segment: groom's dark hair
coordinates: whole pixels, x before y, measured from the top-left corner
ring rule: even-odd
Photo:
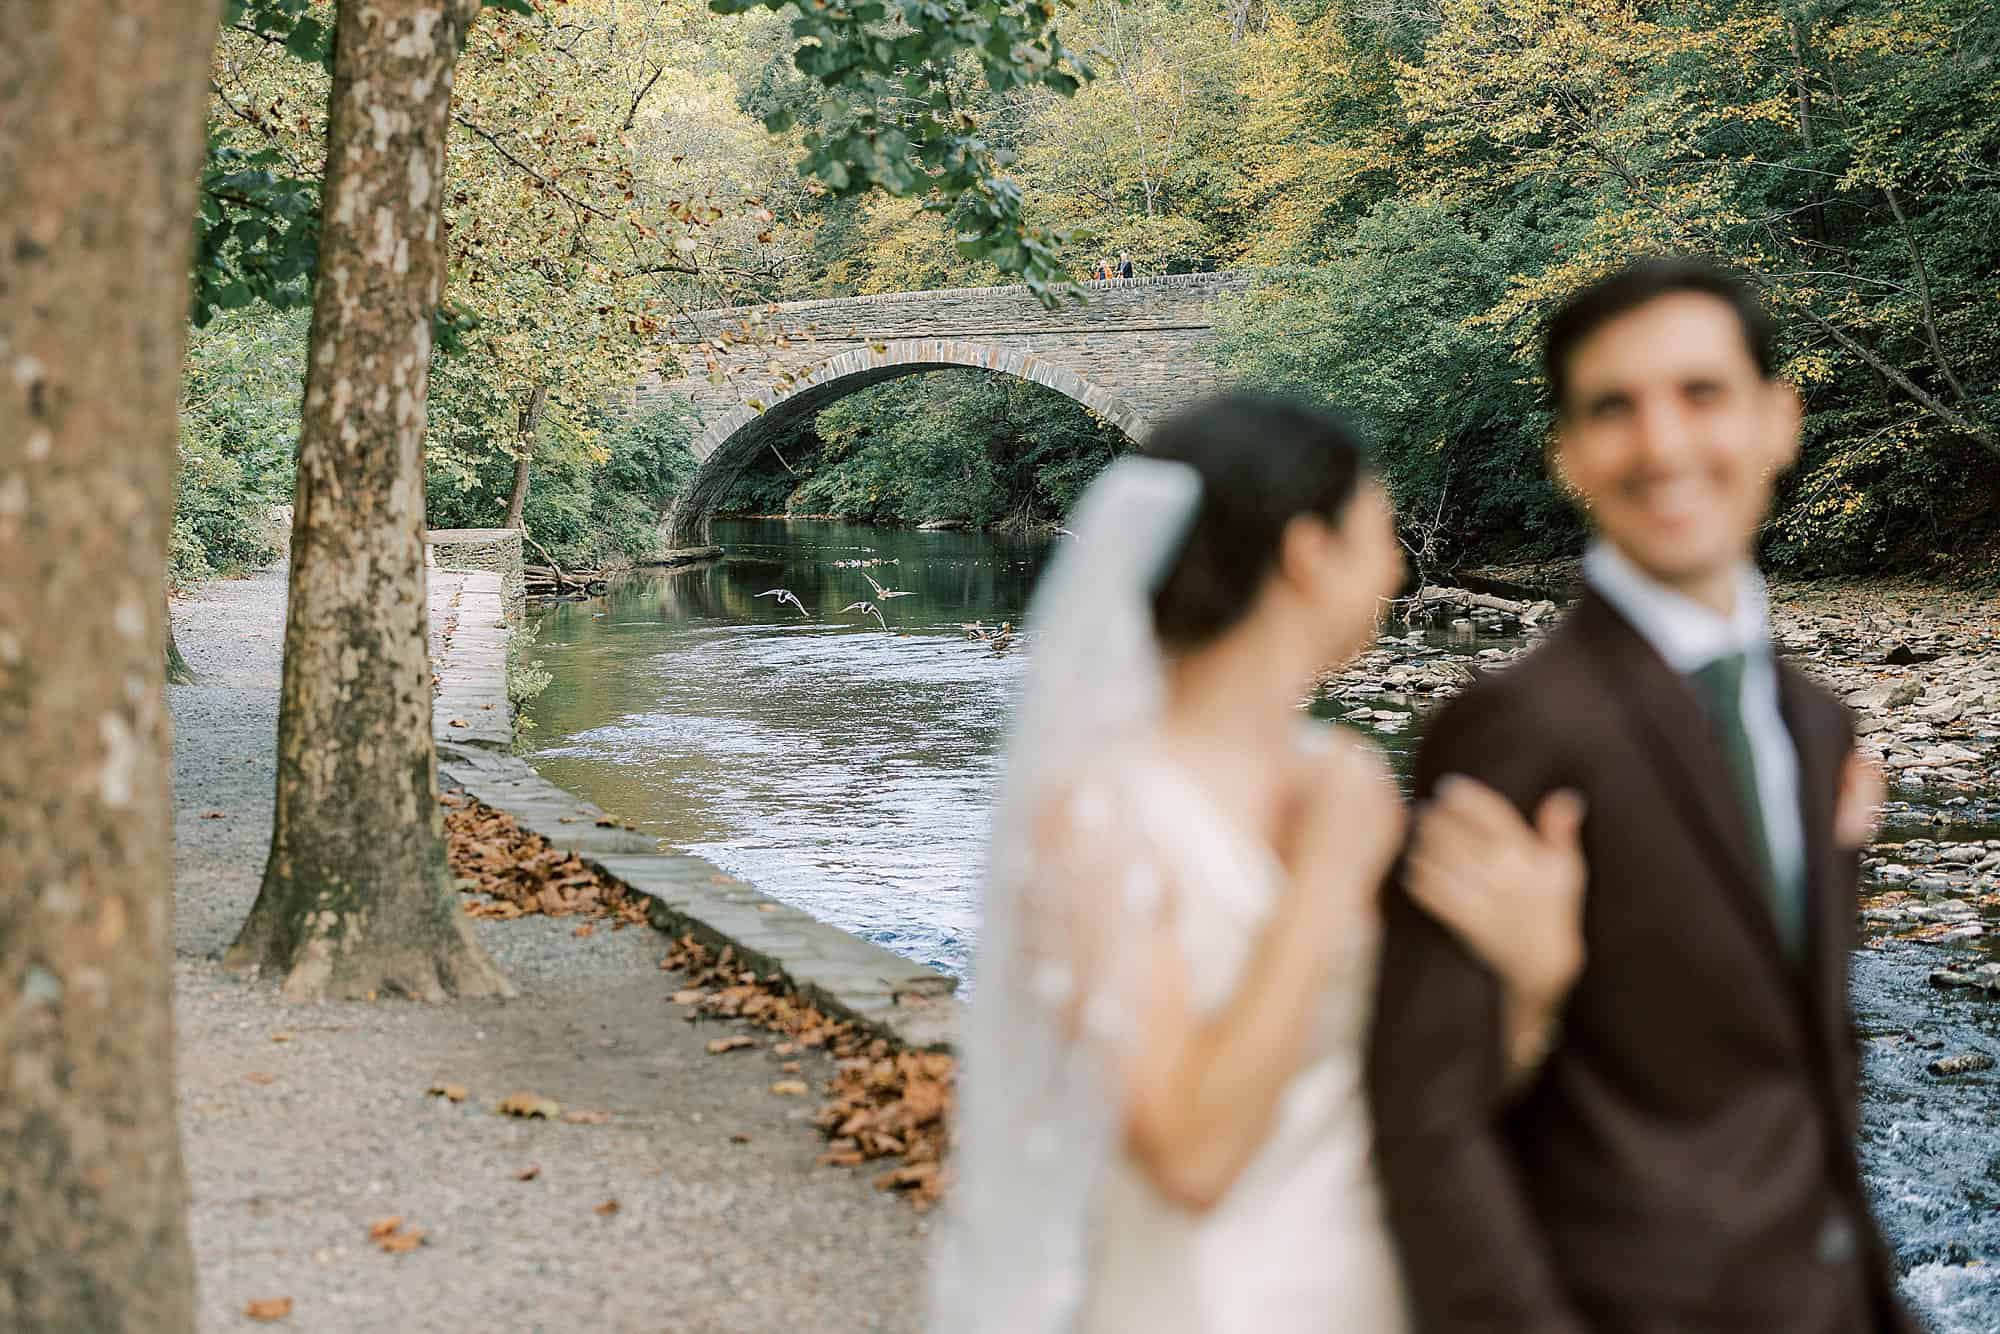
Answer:
[[[1166,419],[1148,437],[1143,453],[1191,466],[1203,482],[1199,509],[1178,557],[1154,595],[1154,628],[1166,648],[1181,650],[1197,647],[1226,631],[1245,615],[1276,562],[1286,525],[1306,513],[1337,523],[1366,471],[1365,451],[1358,437],[1338,418],[1302,403],[1268,394],[1233,392],[1206,400]]]
[[[1550,317],[1543,330],[1543,367],[1550,405],[1561,417],[1567,410],[1569,360],[1579,345],[1605,324],[1658,298],[1681,293],[1696,293],[1714,297],[1728,306],[1739,324],[1747,350],[1765,379],[1776,377],[1778,366],[1778,327],[1742,273],[1698,256],[1661,255],[1639,259],[1570,294]]]

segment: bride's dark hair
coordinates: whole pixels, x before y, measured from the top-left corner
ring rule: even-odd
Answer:
[[[1225,632],[1245,614],[1276,563],[1284,531],[1293,518],[1310,513],[1337,525],[1367,470],[1365,450],[1357,436],[1336,416],[1277,396],[1239,391],[1210,398],[1163,421],[1147,438],[1142,453],[1192,466],[1203,482],[1199,510],[1175,562],[1153,597],[1155,631],[1166,648],[1194,649]]]

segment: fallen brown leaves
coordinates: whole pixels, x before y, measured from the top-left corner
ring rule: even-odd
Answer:
[[[383,1251],[392,1254],[405,1254],[413,1251],[424,1242],[425,1232],[422,1228],[405,1227],[405,1220],[400,1216],[392,1216],[379,1220],[371,1225],[368,1233],[369,1239]]]
[[[245,1315],[252,1320],[271,1322],[285,1319],[291,1314],[294,1304],[293,1299],[289,1297],[250,1300],[245,1309]]]
[[[674,1002],[691,1006],[690,1018],[731,1018],[786,1036],[770,1050],[781,1059],[810,1048],[827,1049],[838,1061],[827,1099],[813,1119],[830,1141],[820,1163],[851,1168],[872,1160],[899,1159],[901,1164],[875,1178],[877,1189],[903,1191],[920,1210],[940,1200],[950,1181],[943,1162],[949,1141],[957,1062],[948,1053],[896,1050],[884,1039],[867,1037],[851,1023],[829,1018],[775,978],[759,978],[725,948],[718,954],[689,936],[683,936],[661,962],[661,968],[686,972],[694,985],[673,995]],[[798,1096],[810,1091],[803,1080],[773,1082],[771,1093]],[[712,1040],[707,1047],[713,1054],[739,1049],[745,1042],[732,1038]],[[786,1074],[796,1071],[798,1062],[784,1061]]]
[[[673,1002],[690,1007],[689,1019],[733,1019],[784,1037],[770,1049],[780,1059],[811,1049],[827,1049],[838,1063],[815,1122],[830,1141],[820,1163],[850,1167],[888,1158],[900,1163],[875,1179],[879,1189],[903,1191],[920,1210],[938,1202],[949,1182],[943,1163],[949,1138],[956,1064],[948,1053],[901,1051],[819,1011],[776,977],[760,978],[726,947],[718,954],[689,936],[678,940],[659,966],[687,973],[691,985],[672,994]],[[442,797],[452,869],[467,892],[490,896],[466,908],[472,916],[506,919],[538,913],[612,919],[613,929],[649,922],[643,898],[499,812],[457,792]],[[512,1116],[553,1118],[561,1114],[557,1104],[529,1093],[504,1099],[497,1110]],[[721,1054],[758,1045],[741,1035],[709,1042],[710,1053]],[[801,1096],[811,1092],[804,1080],[782,1079],[771,1084],[773,1094]],[[622,823],[607,815],[596,822],[608,828]],[[783,1073],[796,1074],[798,1063],[786,1061]]]
[[[555,1119],[561,1112],[560,1104],[555,1101],[530,1092],[518,1092],[507,1096],[500,1101],[495,1111],[502,1115],[523,1119],[536,1118],[547,1120]]]
[[[508,816],[457,792],[443,796],[451,867],[466,892],[487,895],[491,901],[471,903],[466,911],[474,917],[508,919],[539,913],[550,916],[577,915],[611,919],[615,929],[648,922],[644,900],[615,881],[596,872],[573,853],[561,851]],[[587,937],[591,930],[584,926],[574,934]]]

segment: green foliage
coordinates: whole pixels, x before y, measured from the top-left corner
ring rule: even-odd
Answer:
[[[215,574],[258,568],[279,557],[283,536],[270,518],[273,508],[290,501],[299,406],[303,390],[306,313],[253,310],[228,313],[195,332],[191,339],[182,393],[179,473],[170,557],[170,582],[178,588]]]
[[[1059,393],[1010,377],[966,369],[895,380],[851,395],[820,412],[811,424],[752,464],[723,503],[726,509],[836,514],[854,520],[898,523],[957,520],[979,525],[1057,522],[1094,474],[1128,446],[1122,434]]]
[[[660,520],[697,465],[690,450],[692,407],[681,399],[626,416],[606,418],[590,413],[580,421],[553,403],[535,446],[535,466],[523,518],[530,535],[564,565],[596,567],[644,558],[658,550]],[[427,524],[432,527],[480,527],[496,525],[504,512],[515,469],[508,449],[474,430],[439,437],[434,428],[432,447],[427,450]],[[455,420],[469,415],[463,396],[469,386],[445,376],[445,393],[458,395],[450,409]]]
[[[1544,475],[1540,453],[1550,420],[1524,363],[1477,321],[1503,297],[1512,274],[1545,258],[1547,235],[1503,217],[1478,230],[1437,205],[1391,201],[1375,207],[1352,229],[1336,265],[1285,275],[1254,292],[1226,315],[1216,355],[1245,382],[1314,398],[1346,414],[1375,446],[1378,467],[1409,526],[1439,524],[1445,556],[1501,550],[1545,554],[1575,539],[1577,523]]]
[[[271,148],[239,149],[211,137],[198,202],[193,322],[204,327],[218,312],[241,309],[257,302],[282,311],[307,304],[316,260],[319,203],[317,182],[297,179],[281,172],[282,156]]]
[[[528,736],[536,727],[535,721],[527,715],[526,707],[553,682],[553,675],[540,659],[531,656],[537,641],[538,627],[531,620],[515,626],[507,641],[505,684],[514,723],[514,751],[525,754],[528,749]]]
[[[219,99],[232,115],[231,133],[212,123],[197,209],[193,319],[201,327],[221,312],[259,304],[286,310],[309,303],[317,256],[320,176],[305,163],[285,154],[277,104],[265,107],[254,98],[234,98],[223,92]],[[307,87],[321,96],[333,62],[333,16],[324,0],[225,0],[223,25],[278,50],[300,66]],[[486,7],[532,17],[530,0],[483,0]],[[440,333],[448,339],[461,331],[449,319],[441,324]]]
[[[963,66],[976,69],[991,96],[1037,86],[1065,96],[1079,89],[1085,74],[1056,34],[1054,6],[1045,0],[818,0],[797,9],[790,25],[796,69],[828,91],[831,103],[804,132],[805,159],[800,166],[837,198],[876,189],[898,198],[927,197],[954,218],[960,252],[1020,276],[1047,301],[1069,279],[1052,234],[1027,222],[1020,185],[1001,174],[1007,156],[983,130],[954,74]],[[793,0],[711,0],[711,8],[722,15],[788,7]],[[775,134],[792,128],[798,112],[783,104],[767,112],[765,126]]]
[[[1413,539],[1436,525],[1453,560],[1539,554],[1573,547],[1581,525],[1545,480],[1536,342],[1541,321],[1567,292],[1642,251],[1703,251],[1747,269],[1787,327],[1784,372],[1806,396],[1806,449],[1769,529],[1767,556],[1794,569],[1863,570],[1894,564],[1963,564],[2000,512],[2000,75],[2000,7],[1989,0],[1432,0],[1408,6],[1369,0],[1082,0],[1064,11],[1064,40],[1086,54],[1097,77],[1069,98],[1041,88],[967,89],[984,131],[1013,155],[1031,220],[1074,238],[1073,273],[1107,251],[1130,249],[1142,273],[1247,265],[1277,270],[1231,317],[1218,353],[1232,373],[1338,405],[1376,437]],[[827,293],[978,283],[984,276],[941,243],[936,215],[896,200],[824,204],[804,270]],[[853,464],[848,492],[826,477],[800,495],[907,511],[906,472]],[[765,77],[745,104],[815,116],[816,106]],[[794,489],[768,468],[742,485],[774,501]]]

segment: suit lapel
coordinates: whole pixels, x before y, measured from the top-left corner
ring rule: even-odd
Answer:
[[[1780,663],[1779,678],[1781,710],[1798,754],[1800,795],[1806,858],[1806,888],[1812,1001],[1817,1011],[1828,1010],[1832,999],[1843,995],[1848,961],[1844,944],[1848,933],[1847,919],[1856,909],[1850,897],[1835,891],[1833,824],[1840,770],[1844,761],[1843,738],[1833,729],[1816,723],[1811,711],[1810,686],[1795,669]],[[1845,1015],[1819,1014],[1820,1020],[1834,1019],[1836,1041],[1844,1041]]]
[[[1666,781],[1681,818],[1697,838],[1754,936],[1781,967],[1788,967],[1761,876],[1748,822],[1712,725],[1686,680],[1672,670],[1607,600],[1588,588],[1568,623],[1607,674],[1607,685],[1646,746],[1648,759]]]

